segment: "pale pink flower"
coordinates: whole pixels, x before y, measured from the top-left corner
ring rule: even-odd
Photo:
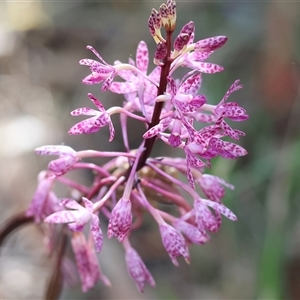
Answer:
[[[110,136],[109,141],[113,140],[115,132],[109,113],[107,113],[102,103],[95,97],[90,93],[87,95],[90,99],[98,109],[99,111],[90,108],[82,107],[84,108],[79,108],[71,112],[71,116],[81,116],[79,115],[94,116],[89,118],[78,123],[71,128],[68,133],[71,135],[85,134],[89,134],[94,133],[98,131],[103,127],[107,125],[109,126]]]
[[[118,74],[121,77],[126,81],[122,82],[113,82],[110,87],[110,90],[115,93],[122,94],[126,94],[136,92],[140,89],[140,85],[144,86],[144,78],[133,70],[128,70],[120,70]],[[134,66],[144,74],[146,75],[148,68],[149,60],[149,56],[147,44],[142,40],[138,45],[136,52],[136,63],[130,58],[130,64]],[[116,64],[117,65],[121,64],[121,62],[117,61]]]
[[[91,74],[86,77],[82,80],[83,83],[89,85],[98,84],[102,82],[103,82],[101,90],[104,91],[108,90],[114,78],[118,73],[114,66],[108,64],[92,46],[87,46],[87,49],[94,53],[94,54],[100,61],[100,62],[90,59],[83,59],[78,62],[82,65],[89,66],[91,73]]]
[[[49,223],[69,223],[68,226],[72,231],[82,231],[85,225],[90,221],[90,230],[93,236],[97,252],[100,252],[103,244],[103,235],[101,230],[100,225],[99,217],[93,213],[93,203],[88,199],[83,197],[82,199],[85,206],[80,205],[79,203],[72,199],[64,198],[66,199],[61,199],[60,204],[72,210],[65,210],[57,212],[45,218],[44,222]]]

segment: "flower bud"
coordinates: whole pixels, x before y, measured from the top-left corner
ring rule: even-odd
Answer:
[[[121,198],[118,202],[114,208],[111,213],[111,217],[109,221],[108,228],[108,233],[107,233],[109,238],[114,237],[118,238],[119,241],[122,241],[127,235],[129,230],[132,223],[132,216],[131,209],[132,205],[130,200],[125,198]]]
[[[183,256],[187,263],[189,263],[190,259],[189,251],[187,247],[186,243],[182,235],[178,232],[171,226],[166,223],[165,223],[159,226],[162,241],[164,246],[170,257],[172,261],[175,266],[178,266],[178,263],[176,257],[181,256]]]

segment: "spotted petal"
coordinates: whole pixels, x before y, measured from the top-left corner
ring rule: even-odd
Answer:
[[[94,116],[98,114],[98,111],[95,110],[90,108],[82,107],[84,108],[80,108],[73,110],[70,114],[73,116],[78,116],[83,115],[90,116]]]
[[[190,258],[189,251],[182,235],[176,230],[171,226],[165,223],[160,225],[159,228],[163,244],[170,257],[172,261],[175,266],[179,266],[176,258],[180,256],[183,256],[186,261],[189,262]]]
[[[236,144],[228,142],[226,142],[220,139],[216,138],[211,138],[210,143],[209,143],[211,147],[217,151],[223,158],[232,159],[234,159],[238,157],[243,156],[247,154],[247,151],[242,147]]]
[[[159,124],[158,124],[154,126],[147,131],[146,132],[143,136],[144,139],[148,139],[153,137],[157,135],[157,134],[166,130],[169,126],[172,120],[171,118],[170,118],[162,120]]]
[[[68,198],[64,198],[60,200],[59,203],[60,204],[63,206],[64,206],[70,209],[79,210],[83,209],[85,208],[76,201],[72,199]]]
[[[62,156],[59,158],[50,162],[48,165],[48,169],[52,171],[56,176],[60,176],[64,174],[73,168],[73,167],[79,160],[80,159],[73,155],[64,155],[66,156]]]
[[[136,62],[137,68],[146,74],[148,68],[149,58],[148,50],[147,45],[144,41],[141,41],[138,45],[136,55]]]
[[[225,36],[214,36],[216,37],[212,37],[204,39],[203,39],[197,42],[195,46],[195,51],[213,51],[221,47],[227,42],[228,38]]]
[[[101,251],[103,244],[103,234],[100,225],[99,217],[94,214],[93,213],[90,225],[90,229],[94,240],[96,251],[99,252]]]
[[[128,271],[130,275],[135,282],[137,287],[140,292],[143,292],[144,290],[145,283],[147,282],[153,287],[155,286],[155,282],[152,276],[146,267],[144,263],[137,252],[132,248],[131,247],[126,250],[126,254],[125,258],[127,266]]]
[[[180,86],[178,90],[178,93],[181,94],[190,94],[194,97],[197,93],[200,88],[202,80],[201,73],[196,73],[185,80]]]
[[[108,115],[106,114],[101,114],[100,116],[96,116],[82,121],[76,124],[70,129],[68,133],[72,135],[85,134],[89,134],[97,132],[102,127],[103,127],[109,123],[110,119]]]
[[[66,210],[62,211],[56,212],[49,216],[44,219],[44,222],[49,223],[66,223],[75,222],[78,218],[80,214],[78,211],[69,211]]]
[[[192,67],[200,72],[210,74],[219,73],[217,72],[221,72],[225,69],[223,67],[217,64],[202,62],[194,62],[190,65],[192,65]]]
[[[206,206],[208,206],[212,208],[216,211],[222,214],[229,219],[233,221],[236,221],[237,219],[236,215],[229,209],[223,205],[214,201],[209,200],[205,199],[201,200],[204,202]]]
[[[131,82],[113,82],[110,86],[109,90],[110,89],[113,92],[119,94],[124,94],[134,92],[136,92],[138,87],[137,86],[135,83]]]
[[[210,238],[208,234],[204,231],[203,230],[201,231],[195,226],[189,223],[179,219],[174,223],[174,227],[178,230],[182,232],[188,239],[191,242],[195,244],[204,244],[209,241]]]
[[[77,152],[69,146],[59,145],[44,145],[46,146],[42,146],[35,149],[35,153],[42,155],[64,155],[73,154]]]

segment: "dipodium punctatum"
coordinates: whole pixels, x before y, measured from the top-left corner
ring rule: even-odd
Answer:
[[[114,142],[115,131],[111,116],[115,114],[120,114],[121,132],[125,152],[86,149],[77,151],[66,145],[48,145],[37,148],[36,153],[42,155],[54,155],[59,157],[50,162],[47,170],[40,173],[38,186],[26,214],[36,222],[47,228],[44,233],[48,241],[63,232],[56,230],[56,224],[64,224],[63,233],[70,239],[83,292],[91,289],[100,280],[106,285],[110,285],[110,281],[101,271],[97,256],[101,254],[104,227],[99,217],[108,219],[107,238],[115,238],[123,245],[125,260],[129,274],[135,282],[139,291],[143,292],[146,282],[155,287],[155,281],[140,256],[130,243],[130,238],[141,225],[145,214],[150,214],[154,225],[161,235],[162,244],[175,265],[178,265],[177,258],[182,256],[189,264],[190,260],[189,246],[193,244],[202,245],[210,241],[210,233],[219,230],[223,215],[234,222],[238,218],[222,203],[225,193],[225,187],[233,190],[233,186],[217,176],[205,174],[205,170],[211,167],[211,159],[220,156],[226,159],[234,159],[247,154],[246,149],[228,140],[238,140],[245,133],[232,127],[226,121],[240,122],[249,119],[246,111],[236,103],[229,101],[229,96],[242,87],[238,79],[233,83],[217,105],[209,104],[208,98],[199,92],[204,78],[203,74],[214,74],[224,70],[222,66],[206,61],[210,56],[227,42],[227,36],[217,36],[195,41],[195,24],[190,20],[175,36],[176,24],[176,4],[174,0],[169,0],[157,9],[153,9],[148,20],[149,29],[155,43],[155,53],[153,59],[154,68],[149,72],[149,57],[148,48],[144,40],[138,43],[135,62],[131,57],[128,63],[118,61],[110,66],[92,46],[86,47],[95,55],[95,59],[80,59],[80,64],[89,68],[90,73],[82,80],[83,84],[91,85],[100,84],[102,92],[110,92],[122,95],[119,106],[105,107],[98,98],[90,93],[87,95],[94,108],[81,107],[72,111],[71,116],[88,116],[68,130],[70,135],[95,134],[107,125],[110,133],[109,142]],[[134,118],[144,127],[144,133],[140,138],[140,146],[136,149],[131,149],[127,122],[128,118]],[[66,174],[79,169],[89,170],[93,175],[93,181],[90,186],[65,178]],[[177,150],[178,157],[151,157],[153,147],[159,139],[169,147]],[[53,190],[57,182],[64,184],[69,191],[76,191],[77,198],[58,198]],[[91,157],[95,158],[106,157],[110,161],[102,165],[84,161]],[[181,78],[175,78],[175,71],[182,67],[188,68],[188,72]],[[165,206],[156,203],[162,201],[172,205],[173,210],[164,211]],[[62,253],[60,268],[63,274],[69,274],[64,270],[65,266]],[[55,245],[47,243],[47,248],[50,252],[55,250]]]

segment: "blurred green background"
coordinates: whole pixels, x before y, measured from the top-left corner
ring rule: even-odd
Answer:
[[[299,120],[300,116],[299,82],[300,42],[300,3],[295,1],[177,1],[177,32],[187,21],[194,20],[196,27],[196,40],[217,35],[226,35],[230,40],[208,60],[225,66],[225,72],[214,75],[204,75],[202,91],[211,103],[218,103],[234,79],[240,79],[244,87],[230,98],[245,107],[250,116],[249,121],[234,125],[248,134],[238,142],[249,151],[249,155],[236,161],[213,160],[211,172],[224,178],[236,186],[235,191],[228,191],[224,201],[238,216],[238,222],[234,223],[224,219],[221,230],[212,236],[211,242],[204,246],[192,246],[192,264],[188,266],[180,259],[180,268],[174,267],[161,247],[157,232],[147,231],[138,233],[134,243],[156,280],[156,289],[147,288],[145,294],[140,295],[127,274],[122,249],[115,240],[106,241],[99,258],[103,270],[113,284],[111,290],[99,283],[93,291],[83,294],[79,285],[72,287],[65,286],[61,298],[66,299],[300,299],[300,178],[299,174],[300,160]],[[116,59],[126,62],[129,56],[135,57],[136,46],[140,40],[146,40],[152,56],[154,52],[154,43],[147,27],[147,21],[152,7],[159,8],[160,1],[3,1],[0,4],[0,196],[1,205],[0,216],[1,223],[12,215],[27,208],[36,187],[36,175],[47,166],[49,158],[37,157],[32,150],[36,147],[47,144],[66,144],[77,150],[123,148],[119,140],[109,145],[107,130],[91,136],[69,137],[66,132],[77,120],[69,115],[70,110],[89,104],[86,94],[92,91],[107,107],[124,101],[121,96],[100,92],[99,86],[83,86],[80,80],[88,74],[88,68],[79,66],[78,61],[84,57],[95,58],[85,48],[88,44],[94,46],[108,63],[113,63]],[[0,258],[0,299],[42,299],[52,270],[52,264],[44,249],[41,231],[31,224],[13,234],[3,246]],[[132,145],[139,145],[141,133],[131,126]],[[157,146],[156,155],[164,151]]]

